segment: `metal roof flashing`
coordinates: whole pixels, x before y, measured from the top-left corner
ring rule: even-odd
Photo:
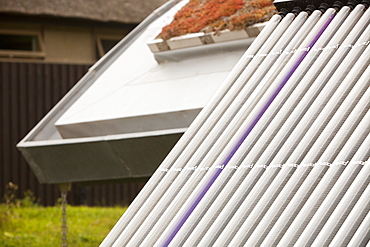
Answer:
[[[160,50],[155,51],[157,48],[154,47],[161,47],[168,42],[161,40],[154,40],[148,44],[148,45],[153,53],[155,58],[158,63],[166,63],[172,61],[179,61],[181,60],[199,56],[203,56],[208,53],[219,53],[236,51],[245,50],[253,41],[256,37],[246,37],[238,39],[231,39],[226,42],[215,42],[206,44],[196,45],[191,45],[199,42],[190,41],[193,39],[200,39],[200,35],[196,36],[195,35],[190,37],[178,37],[178,45],[184,45],[182,46],[178,46],[174,49]],[[162,44],[158,43],[162,41]]]
[[[30,141],[22,140],[17,146],[25,158],[38,179],[40,183],[56,184],[70,182],[87,182],[117,180],[123,181],[135,178],[148,178],[157,169],[158,165],[168,153],[185,131],[187,129],[171,129],[173,130],[156,131],[141,133],[134,133],[104,136],[67,139],[61,139]]]

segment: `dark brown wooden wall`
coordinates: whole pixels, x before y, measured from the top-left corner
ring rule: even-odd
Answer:
[[[45,115],[72,87],[87,71],[89,67],[88,65],[48,64],[36,63],[20,63],[0,62],[0,190],[1,202],[5,193],[6,186],[10,181],[19,186],[17,197],[22,198],[24,192],[30,190],[40,201],[41,205],[54,205],[60,196],[58,185],[41,185],[33,174],[29,167],[15,146]],[[89,186],[73,185],[68,197],[69,204],[106,205],[128,205],[133,199],[143,186],[144,182],[133,182],[129,183],[121,183]]]

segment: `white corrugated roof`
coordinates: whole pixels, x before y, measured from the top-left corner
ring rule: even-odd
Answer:
[[[368,243],[370,198],[369,184],[370,174],[370,115],[369,111],[370,101],[370,10],[359,3],[353,10],[348,5],[338,9],[330,8],[323,13],[317,9],[310,15],[303,11],[297,16],[290,13],[283,18],[278,15],[274,16],[231,72],[158,169],[100,246],[311,246],[341,246],[349,244],[364,246]]]

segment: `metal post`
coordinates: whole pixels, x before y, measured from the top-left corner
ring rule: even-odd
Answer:
[[[61,190],[62,208],[62,224],[61,228],[62,232],[62,247],[67,247],[68,245],[68,240],[67,236],[68,232],[67,219],[67,214],[66,210],[67,206],[67,194],[71,189],[71,183],[61,183],[63,184],[59,184],[60,192]]]

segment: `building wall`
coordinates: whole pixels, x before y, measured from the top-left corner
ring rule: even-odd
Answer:
[[[91,63],[96,60],[95,49],[94,50],[95,42],[92,30],[90,29],[79,27],[81,28],[76,27],[58,26],[51,27],[46,25],[43,30],[46,52],[45,62],[62,62],[69,63],[73,61],[76,63],[87,64]]]
[[[50,19],[35,19],[30,17],[18,16],[0,16],[0,34],[10,32],[13,34],[28,34],[37,35],[40,45],[39,49],[45,54],[41,57],[29,57],[15,56],[7,51],[2,51],[0,41],[0,61],[9,61],[26,62],[32,60],[32,62],[55,63],[92,64],[96,62],[102,55],[99,51],[99,45],[104,39],[108,39],[117,41],[121,40],[127,33],[131,31],[134,25],[96,23],[78,20],[78,21],[59,19],[60,20]]]

